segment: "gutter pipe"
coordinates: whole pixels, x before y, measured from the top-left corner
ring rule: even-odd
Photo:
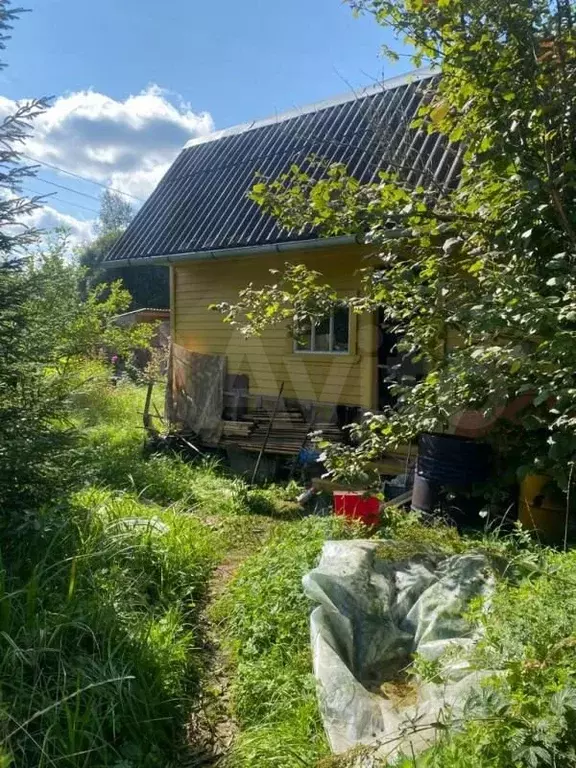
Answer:
[[[181,262],[206,261],[228,259],[277,253],[285,253],[324,248],[339,247],[347,245],[362,244],[361,238],[356,235],[346,235],[336,237],[304,240],[245,247],[230,248],[215,250],[182,253],[171,255],[160,255],[138,258],[113,260],[104,262],[103,266],[110,269],[124,267],[141,266],[145,264],[168,265]]]

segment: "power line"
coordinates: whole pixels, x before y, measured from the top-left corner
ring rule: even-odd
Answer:
[[[99,215],[99,211],[95,209],[87,207],[61,197],[57,197],[59,203],[60,202],[83,210],[89,212]],[[56,197],[59,193],[53,193],[49,195],[45,195],[27,187],[22,187],[23,191],[38,197],[43,200],[53,198],[51,197]]]
[[[33,177],[35,180],[58,188],[64,190],[74,193],[74,194],[82,196],[100,203],[100,199],[92,195],[74,189],[70,187],[53,182],[38,176]]]
[[[43,161],[37,159],[24,153],[20,154],[35,163],[37,163],[58,171],[67,175],[98,186],[118,194],[130,197],[140,202],[144,202],[144,200],[133,195],[111,187],[78,174],[68,171],[50,163]]]

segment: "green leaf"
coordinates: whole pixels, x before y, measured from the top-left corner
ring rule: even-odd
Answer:
[[[430,113],[430,118],[432,122],[436,124],[441,122],[447,115],[450,109],[450,105],[447,101],[443,101],[433,108]]]
[[[549,399],[550,395],[549,391],[544,391],[539,394],[533,399],[533,403],[536,407],[541,405]]]
[[[462,126],[458,125],[453,129],[449,135],[449,141],[453,143],[459,143],[462,139],[464,134],[464,130]]]

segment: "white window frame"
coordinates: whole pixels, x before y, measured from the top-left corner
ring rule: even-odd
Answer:
[[[351,313],[349,307],[345,307],[348,313],[348,337],[346,350],[334,350],[334,310],[331,310],[329,320],[329,350],[315,350],[316,324],[310,316],[311,334],[311,340],[310,349],[303,349],[298,346],[298,339],[294,337],[293,344],[293,351],[295,354],[314,355],[349,355],[351,352],[351,340],[352,336],[351,327]],[[324,318],[317,318],[318,321]]]

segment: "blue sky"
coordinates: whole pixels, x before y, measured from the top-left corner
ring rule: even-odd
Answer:
[[[5,56],[9,66],[0,76],[0,111],[8,112],[12,100],[41,95],[56,96],[55,106],[39,125],[36,139],[26,150],[33,156],[103,184],[110,184],[141,199],[147,196],[186,138],[323,99],[411,69],[407,58],[394,65],[378,56],[381,43],[392,43],[391,37],[370,18],[354,19],[348,6],[337,0],[221,0],[214,2],[195,0],[169,0],[163,3],[143,0],[33,0],[25,4],[33,10],[17,22]],[[43,167],[41,178],[69,186],[74,192],[59,190],[41,224],[58,223],[58,212],[81,223],[78,236],[88,236],[101,188]],[[33,182],[37,191],[57,191],[42,182]]]

